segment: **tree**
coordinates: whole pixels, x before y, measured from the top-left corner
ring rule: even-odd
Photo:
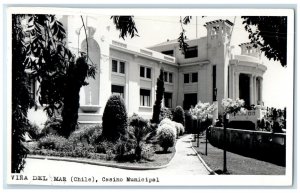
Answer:
[[[12,20],[12,83],[12,140],[11,165],[11,173],[19,173],[24,167],[25,161],[28,151],[23,144],[24,140],[24,134],[26,130],[29,126],[29,122],[27,118],[27,110],[33,105],[33,101],[30,97],[29,91],[27,85],[28,80],[28,76],[25,70],[25,66],[22,64],[25,58],[24,39],[25,34],[23,32],[20,19],[24,15],[13,15]]]
[[[77,71],[72,70],[80,67],[74,67],[75,57],[65,45],[65,39],[66,35],[62,24],[56,19],[54,15],[22,15],[16,14],[12,16],[12,96],[12,162],[11,171],[19,173],[23,169],[28,151],[23,145],[25,132],[29,125],[27,114],[28,109],[33,106],[34,102],[30,96],[28,83],[29,77],[40,82],[40,96],[39,100],[40,104],[44,106],[49,117],[59,114],[62,108],[67,109],[73,109],[77,114],[78,108],[69,108],[68,104],[64,105],[64,99],[67,99],[65,89],[73,86],[66,81],[71,79],[68,73],[76,80],[81,77],[93,76],[95,69],[87,64],[86,59],[79,59],[76,61],[85,61],[81,65],[85,65],[89,72],[77,70]],[[65,119],[64,121],[77,122],[77,119]],[[70,105],[77,105],[75,102]],[[74,72],[80,72],[79,74],[73,73]]]
[[[161,108],[161,104],[164,94],[164,76],[163,78],[164,71],[162,67],[160,70],[160,74],[158,78],[157,79],[157,85],[156,94],[156,98],[154,106],[153,113],[152,122],[155,123],[159,123],[159,117]]]
[[[273,59],[280,62],[283,67],[287,66],[287,37],[287,16],[242,16],[242,19],[244,19],[243,24],[245,24],[245,28],[249,33],[249,38],[254,45],[255,46],[260,46],[262,51],[263,51],[268,59]]]

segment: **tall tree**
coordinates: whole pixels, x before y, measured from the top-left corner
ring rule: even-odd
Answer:
[[[263,51],[268,59],[273,59],[280,62],[283,67],[287,66],[287,27],[287,16],[242,16],[242,19],[244,19],[243,24],[245,24],[245,28],[249,33],[249,38],[255,46],[259,45],[261,47],[261,51]]]
[[[29,122],[27,118],[27,110],[33,105],[33,101],[30,97],[29,91],[27,85],[28,79],[28,75],[25,71],[26,68],[23,63],[25,59],[24,39],[25,35],[22,29],[21,21],[20,19],[24,15],[13,15],[12,20],[12,83],[12,138],[11,167],[11,173],[19,173],[23,169],[28,151],[23,144],[24,140],[24,134],[29,125]]]
[[[93,76],[95,72],[95,68],[87,64],[87,60],[85,57],[77,59],[75,64],[75,57],[66,46],[65,38],[66,34],[62,23],[58,21],[54,15],[20,15],[16,14],[12,16],[12,84],[13,87],[12,92],[12,163],[11,172],[20,172],[24,167],[27,150],[23,145],[25,132],[29,125],[27,117],[27,112],[34,102],[30,97],[28,84],[29,76],[35,80],[40,81],[40,94],[39,101],[46,111],[49,117],[55,116],[60,113],[63,106],[63,111],[67,109],[73,115],[78,113],[78,109],[79,97],[75,97],[78,102],[68,103],[64,102],[69,98],[70,94],[76,95],[77,90],[79,96],[79,90],[75,89],[68,93],[64,92],[74,86],[73,83],[80,83],[75,85],[76,88],[80,87],[86,84],[83,80],[89,76]],[[64,125],[73,125],[78,119],[75,115],[73,119],[66,119],[66,115],[64,121],[70,123]],[[72,129],[68,127],[63,134],[68,135]],[[73,82],[70,80],[78,80]]]
[[[155,102],[153,112],[152,122],[155,123],[159,123],[159,117],[161,109],[161,104],[164,94],[164,70],[162,67],[160,70],[160,74],[158,78],[157,79],[156,99]]]

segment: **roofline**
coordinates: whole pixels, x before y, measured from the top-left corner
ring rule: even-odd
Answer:
[[[217,23],[222,22],[229,24],[231,26],[233,26],[233,23],[230,21],[226,19],[227,20],[218,19],[220,20],[209,21],[211,22],[206,22],[206,24],[204,26],[206,27],[208,25]]]
[[[169,42],[171,43],[166,42],[162,42],[162,43],[155,45],[147,47],[148,48],[152,48],[168,45],[177,44],[180,42]],[[206,36],[202,36],[204,37],[190,39],[186,39],[185,42],[189,42],[190,41],[204,39],[208,37]],[[166,44],[163,44],[164,43]]]
[[[155,57],[156,56],[148,55],[147,52],[148,50],[144,48],[141,48],[137,47],[138,50],[140,50],[140,52],[137,51],[132,49],[128,49],[127,47],[123,47],[119,45],[113,43],[113,42],[117,42],[122,44],[124,45],[128,45],[124,43],[124,44],[115,40],[113,40],[112,43],[109,44],[110,48],[113,49],[127,53],[129,53],[135,56],[138,56],[146,58],[157,61],[158,62],[172,65],[177,67],[176,59],[173,57],[168,55],[162,54],[162,53],[151,50],[148,51],[151,52],[155,54],[158,54],[164,57],[161,58]]]

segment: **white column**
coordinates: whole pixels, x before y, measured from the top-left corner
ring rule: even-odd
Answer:
[[[254,100],[253,99],[255,98],[253,97],[254,95],[253,88],[254,88],[253,84],[254,86],[253,81],[253,75],[249,74],[249,78],[250,88],[250,94],[249,92],[250,96],[250,105],[254,104]]]
[[[239,98],[239,77],[240,73],[236,72],[235,75],[235,99]]]
[[[257,82],[256,81],[256,76],[253,76],[253,80],[252,78],[253,84],[253,104],[256,105],[257,105],[257,95],[256,91],[257,87],[256,89]]]
[[[262,105],[263,102],[263,79],[261,76],[260,81],[260,102],[262,106],[263,104]]]

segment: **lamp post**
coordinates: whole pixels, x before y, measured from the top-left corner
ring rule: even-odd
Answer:
[[[224,121],[223,128],[224,126],[223,131],[223,145],[224,143],[223,148],[223,173],[227,173],[227,165],[226,150],[226,144],[227,146],[226,139],[226,132],[229,116],[230,115],[226,112],[224,112],[224,116],[223,119]]]

